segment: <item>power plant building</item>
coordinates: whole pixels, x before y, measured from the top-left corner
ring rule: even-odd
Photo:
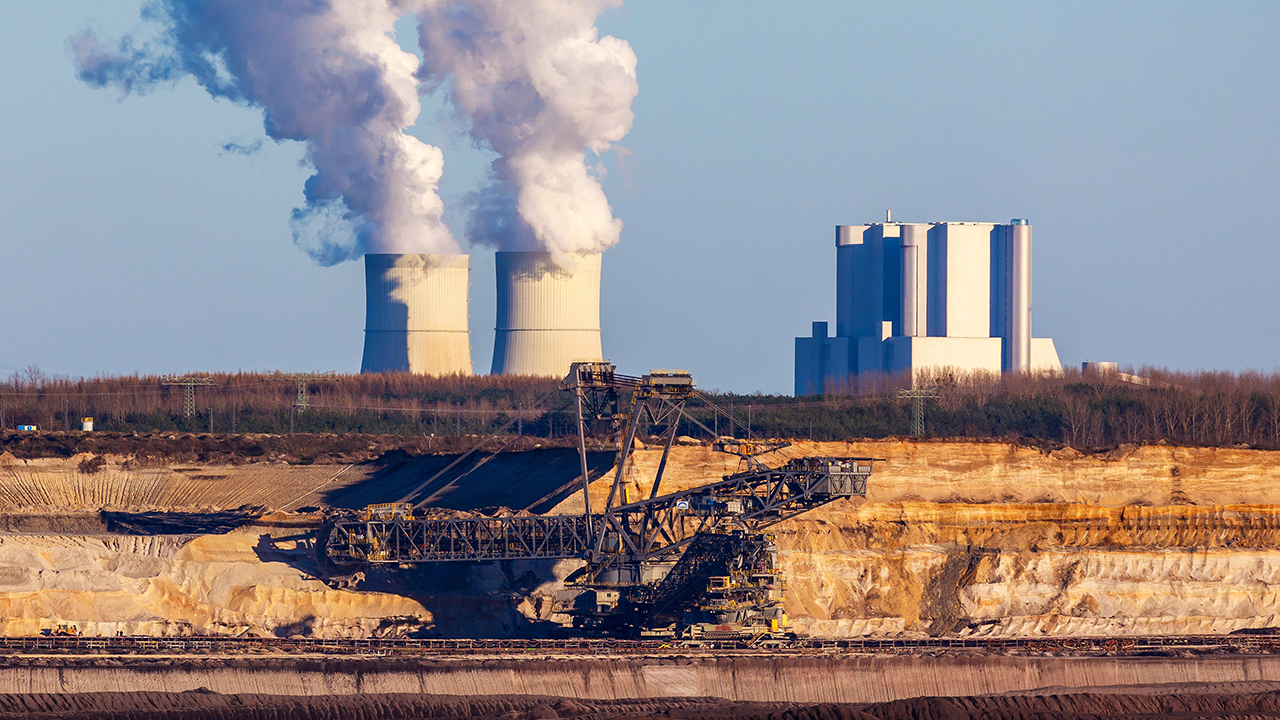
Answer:
[[[601,254],[569,255],[569,268],[558,265],[549,252],[497,252],[495,261],[497,280],[497,309],[492,374],[565,377],[573,361],[599,361],[603,360],[600,325]]]
[[[472,374],[468,322],[469,256],[452,254],[366,254],[366,328],[361,372],[407,372],[430,375]]]
[[[827,322],[814,322],[812,336],[795,339],[795,394],[821,394],[851,389],[872,378],[910,373],[913,382],[922,375],[945,369],[962,372],[1017,373],[1062,372],[1052,339],[1031,337],[1031,224],[1017,218],[1008,224],[972,222],[892,223],[836,227],[837,300],[835,333],[830,336]]]

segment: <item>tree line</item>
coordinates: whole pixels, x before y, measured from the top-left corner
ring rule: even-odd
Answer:
[[[436,435],[476,434],[491,431],[513,418],[527,434],[548,434],[553,431],[544,407],[548,398],[554,398],[559,383],[553,379],[479,376],[429,377],[400,373],[339,375],[305,380],[305,404],[299,390],[299,378],[289,374],[255,373],[196,373],[182,378],[208,378],[209,384],[193,386],[194,412],[187,414],[186,387],[164,383],[168,378],[154,375],[112,376],[79,379],[50,377],[33,367],[0,383],[0,429],[14,429],[20,425],[35,425],[40,430],[80,430],[82,418],[92,417],[95,431],[126,432],[158,431],[281,434],[289,432]]]
[[[1280,448],[1280,373],[1181,372],[1143,367],[1128,373],[1082,373],[1071,368],[1059,375],[1010,376],[941,372],[915,379],[886,377],[863,382],[856,391],[815,397],[708,392],[691,400],[678,432],[701,440],[721,435],[839,440],[911,435],[914,401],[898,395],[904,388],[929,389],[936,395],[922,400],[924,434],[929,437],[1016,438],[1090,448],[1161,440],[1179,444]],[[495,433],[558,437],[574,433],[576,423],[570,395],[556,391],[560,382],[552,378],[472,376],[428,377],[400,373],[341,375],[307,382],[305,406],[300,402],[298,380],[289,376],[261,373],[207,374],[211,384],[194,388],[195,413],[186,415],[185,389],[156,376],[122,376],[73,379],[49,377],[33,367],[0,383],[0,430],[31,424],[42,430],[79,430],[81,417],[93,417],[95,430],[121,432],[353,433],[451,436]]]

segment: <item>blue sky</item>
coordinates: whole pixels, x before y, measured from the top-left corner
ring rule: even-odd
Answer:
[[[1280,323],[1274,311],[1280,250],[1275,234],[1280,108],[1280,3],[1006,3],[690,2],[635,0],[602,18],[601,29],[631,42],[639,58],[640,90],[624,159],[608,154],[606,192],[625,226],[621,244],[606,255],[602,307],[605,353],[628,373],[655,367],[689,367],[702,387],[745,392],[790,392],[794,336],[807,334],[811,320],[834,320],[834,225],[878,221],[889,208],[902,221],[1031,219],[1034,229],[1034,334],[1054,337],[1064,364],[1090,359],[1188,369],[1273,370],[1280,366]],[[0,281],[7,310],[0,324],[0,374],[37,364],[50,373],[80,375],[227,370],[358,370],[363,330],[363,281],[360,263],[319,268],[290,241],[289,210],[302,203],[302,149],[269,141],[249,157],[221,150],[226,143],[252,144],[263,137],[260,111],[211,99],[190,80],[140,97],[90,89],[75,79],[67,38],[87,26],[113,36],[137,24],[137,0],[17,1],[0,5],[0,183]],[[463,235],[461,196],[477,187],[489,158],[430,97],[414,135],[445,149],[444,195],[456,235]],[[471,321],[475,368],[487,371],[493,348],[493,271],[491,251],[473,254]]]

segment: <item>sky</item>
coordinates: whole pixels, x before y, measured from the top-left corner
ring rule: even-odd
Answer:
[[[600,18],[600,31],[628,40],[639,58],[634,129],[602,160],[613,213],[625,223],[620,244],[605,255],[601,318],[605,355],[630,375],[656,367],[690,369],[702,389],[789,394],[793,386],[794,337],[808,335],[811,321],[834,321],[835,225],[881,221],[991,221],[1028,218],[1033,225],[1033,331],[1054,339],[1064,365],[1096,360],[1179,369],[1276,370],[1280,365],[1276,280],[1280,257],[1275,228],[1280,150],[1280,2],[875,3],[633,0]],[[359,371],[364,319],[363,267],[359,261],[321,268],[293,243],[289,220],[309,174],[300,144],[265,140],[260,110],[212,99],[189,78],[140,97],[90,88],[76,79],[68,39],[87,26],[110,38],[138,25],[139,0],[14,1],[0,7],[0,280],[6,310],[0,320],[0,376],[37,365],[46,373],[71,376],[228,371]],[[431,95],[412,134],[444,150],[445,220],[463,237],[466,194],[478,188],[493,154],[473,147],[465,126]],[[471,339],[475,369],[487,373],[493,352],[494,286],[492,251],[478,247],[472,254]],[[405,20],[395,39],[416,52],[416,30]],[[263,141],[248,155],[223,149]]]

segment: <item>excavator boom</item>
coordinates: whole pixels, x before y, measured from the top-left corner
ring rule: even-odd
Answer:
[[[609,362],[574,363],[561,388],[575,395],[585,513],[577,515],[456,518],[418,517],[413,505],[400,503],[371,506],[360,514],[341,518],[329,526],[321,544],[329,560],[340,565],[408,564],[434,562],[580,558],[586,562],[559,605],[585,631],[617,633],[670,633],[678,622],[704,633],[777,633],[786,628],[776,550],[766,528],[839,499],[865,496],[875,458],[809,457],[790,460],[774,469],[762,463],[758,456],[787,447],[786,442],[717,438],[715,448],[747,460],[748,469],[707,485],[658,494],[669,455],[687,401],[697,394],[689,372],[657,369],[642,377],[618,375]],[[662,454],[647,498],[632,499],[628,490],[634,483],[627,473],[641,423],[662,428]],[[620,438],[611,484],[603,506],[593,512],[586,456],[588,434],[611,434]]]

